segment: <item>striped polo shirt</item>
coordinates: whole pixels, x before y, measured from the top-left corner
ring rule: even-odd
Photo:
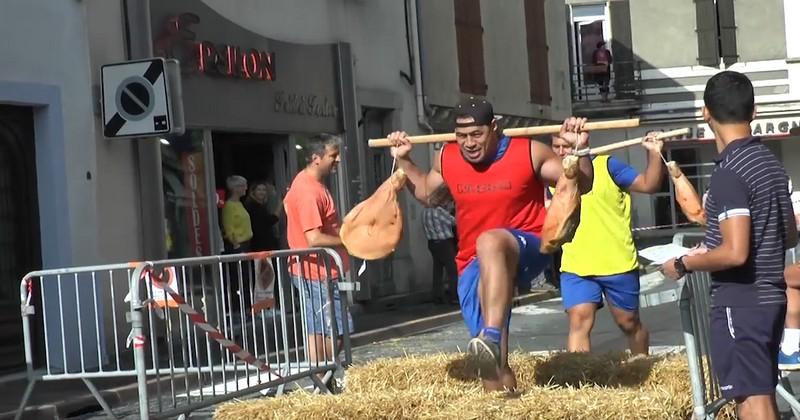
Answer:
[[[712,283],[712,306],[743,306],[786,304],[785,290],[786,286],[783,274],[787,223],[793,221],[792,207],[788,190],[788,178],[782,165],[770,150],[763,145],[759,137],[748,137],[732,141],[715,159],[716,165],[712,174],[705,207],[708,219],[705,241],[708,248],[712,249],[722,245],[720,223],[729,218],[740,216],[749,216],[751,220],[750,245],[749,257],[744,265],[726,270],[711,273]]]

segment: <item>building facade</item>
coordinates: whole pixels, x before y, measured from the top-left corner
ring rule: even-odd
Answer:
[[[160,150],[164,183],[169,255],[204,254],[220,250],[213,194],[223,188],[225,177],[237,172],[249,179],[267,179],[283,192],[302,163],[303,140],[314,133],[331,132],[343,135],[346,146],[341,170],[330,183],[342,215],[374,191],[388,177],[392,164],[387,150],[363,147],[369,138],[383,137],[395,128],[414,134],[452,130],[450,110],[461,95],[482,95],[493,101],[506,126],[533,125],[564,118],[569,113],[570,105],[563,52],[567,44],[563,32],[555,25],[544,25],[547,17],[562,16],[562,1],[513,1],[490,7],[487,1],[458,0],[453,2],[339,1],[244,3],[213,1],[168,0],[150,3],[151,38],[156,56],[183,58],[183,90],[188,132],[182,139],[164,139]],[[413,245],[425,242],[419,204],[406,194],[400,199],[407,229],[396,251],[385,259],[368,263],[353,303],[388,301],[411,297],[413,302],[428,298],[430,285],[430,258],[425,248]],[[242,80],[241,71],[228,63],[239,61],[237,54],[254,48],[274,58],[271,80]],[[191,185],[205,191],[186,191],[187,153],[203,162],[203,181]],[[429,166],[433,148],[417,150],[416,160],[422,166]],[[211,225],[209,233],[197,235],[198,226]],[[308,103],[323,112],[304,112]],[[204,58],[217,64],[203,70]],[[194,209],[204,198],[207,209]],[[352,277],[361,263],[355,261]],[[192,209],[179,208],[188,202]]]
[[[304,162],[304,142],[315,133],[334,133],[344,137],[343,162],[330,184],[342,216],[388,178],[392,165],[388,150],[366,148],[366,141],[400,129],[416,134],[452,130],[450,110],[461,95],[482,95],[492,100],[504,126],[536,125],[559,120],[570,114],[571,102],[566,60],[567,38],[562,26],[549,23],[563,18],[564,2],[552,0],[490,2],[471,0],[445,2],[337,0],[276,1],[171,0],[79,1],[11,0],[0,16],[0,32],[7,41],[0,49],[9,60],[0,68],[0,279],[0,324],[6,333],[3,368],[18,368],[23,361],[19,325],[19,281],[26,272],[37,269],[218,254],[222,248],[218,211],[228,175],[244,175],[249,181],[266,180],[275,186],[278,200]],[[100,66],[153,56],[180,60],[186,132],[182,135],[137,139],[111,139],[103,137]],[[368,263],[361,290],[350,297],[355,305],[380,306],[385,302],[422,302],[430,296],[430,260],[421,223],[421,206],[405,193],[401,198],[406,230],[396,252],[386,259]],[[96,291],[65,285],[64,293],[96,293],[98,302],[110,299],[109,285],[101,284]],[[429,167],[434,148],[420,147],[413,153],[420,166]],[[76,337],[68,337],[67,347],[77,347]],[[123,296],[117,294],[117,308],[124,308]],[[355,260],[352,277],[361,262]]]
[[[716,152],[712,133],[701,117],[703,91],[708,77],[727,69],[743,72],[754,82],[757,108],[753,129],[781,159],[793,180],[800,179],[800,166],[796,157],[800,151],[793,129],[800,126],[800,87],[797,83],[797,38],[790,18],[798,14],[797,6],[791,0],[711,0],[681,1],[665,3],[653,0],[614,0],[602,2],[578,0],[568,0],[567,23],[570,48],[572,99],[575,113],[592,118],[641,118],[641,126],[633,129],[598,132],[592,136],[592,145],[600,145],[627,138],[638,137],[651,130],[664,130],[688,127],[691,132],[685,139],[668,143],[663,153],[666,159],[678,162],[701,194],[707,187]],[[678,229],[692,229],[676,206],[669,182],[665,182],[661,191],[654,198],[644,195],[634,195],[634,228],[663,227],[654,231],[641,232],[641,236],[653,235],[670,236]],[[609,98],[603,101],[594,53],[600,41],[605,41],[612,57]],[[641,170],[646,166],[646,155],[642,149],[633,147],[617,154]]]
[[[97,107],[93,99],[92,68],[86,5],[79,2],[34,1],[13,1],[3,5],[0,33],[8,41],[0,48],[8,59],[0,71],[0,195],[0,242],[3,248],[0,258],[2,324],[4,333],[2,369],[19,367],[23,362],[19,301],[20,281],[25,272],[40,268],[91,264],[107,257],[118,259],[139,256],[140,240],[135,181],[130,144],[104,142],[97,133]],[[130,194],[119,194],[119,190],[135,192]]]

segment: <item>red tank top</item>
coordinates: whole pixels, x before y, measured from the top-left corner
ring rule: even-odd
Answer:
[[[450,189],[456,205],[456,227],[458,235],[458,253],[455,260],[460,274],[476,254],[476,241],[479,235],[488,230],[498,228],[512,228],[540,235],[546,214],[544,203],[544,186],[536,175],[531,161],[530,140],[526,138],[511,138],[506,152],[497,161],[485,166],[474,166],[464,160],[457,144],[453,143],[446,144],[443,149],[441,167],[443,179]]]

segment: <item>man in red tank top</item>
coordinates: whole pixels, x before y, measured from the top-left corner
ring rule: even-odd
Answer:
[[[546,213],[544,205],[544,186],[554,186],[562,173],[561,160],[546,144],[523,138],[511,138],[500,135],[491,104],[482,99],[471,97],[463,100],[455,108],[456,144],[446,144],[436,158],[430,172],[421,171],[410,159],[411,145],[405,132],[393,132],[388,137],[399,166],[408,174],[408,188],[423,205],[428,205],[430,196],[444,184],[449,188],[455,201],[459,251],[457,257],[459,276],[458,291],[462,314],[472,337],[467,349],[487,390],[516,389],[516,379],[507,362],[508,344],[508,328],[514,289],[517,284],[529,282],[544,270],[550,258],[539,253],[540,235]],[[588,147],[588,133],[582,131],[585,120],[572,117],[564,121],[560,135],[579,149]],[[591,190],[593,171],[589,158],[579,158],[581,194]]]

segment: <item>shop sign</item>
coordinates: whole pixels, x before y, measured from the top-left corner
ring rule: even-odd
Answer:
[[[184,187],[186,203],[186,219],[190,251],[192,256],[203,256],[209,254],[209,241],[207,229],[208,221],[205,192],[206,186],[202,151],[182,154],[182,162],[184,177]]]
[[[774,118],[764,119],[757,119],[751,122],[752,135],[761,136],[788,135],[792,129],[800,129],[800,117],[793,117]],[[650,130],[666,131],[683,128],[689,128],[689,133],[681,138],[687,140],[710,140],[714,139],[714,133],[706,123],[697,124],[693,123],[682,124],[677,123],[664,128],[660,128],[649,127],[645,125],[640,126],[640,130],[646,132]]]
[[[312,94],[305,95],[301,95],[280,91],[275,94],[274,108],[275,112],[320,117],[337,117],[337,108],[333,102],[328,98]]]
[[[154,40],[154,50],[156,55],[180,59],[185,72],[228,78],[267,81],[272,81],[276,80],[275,65],[275,56],[274,52],[262,50],[249,46],[237,45],[209,40],[199,40],[192,27],[200,24],[200,17],[193,13],[183,13],[167,19],[160,36]]]

